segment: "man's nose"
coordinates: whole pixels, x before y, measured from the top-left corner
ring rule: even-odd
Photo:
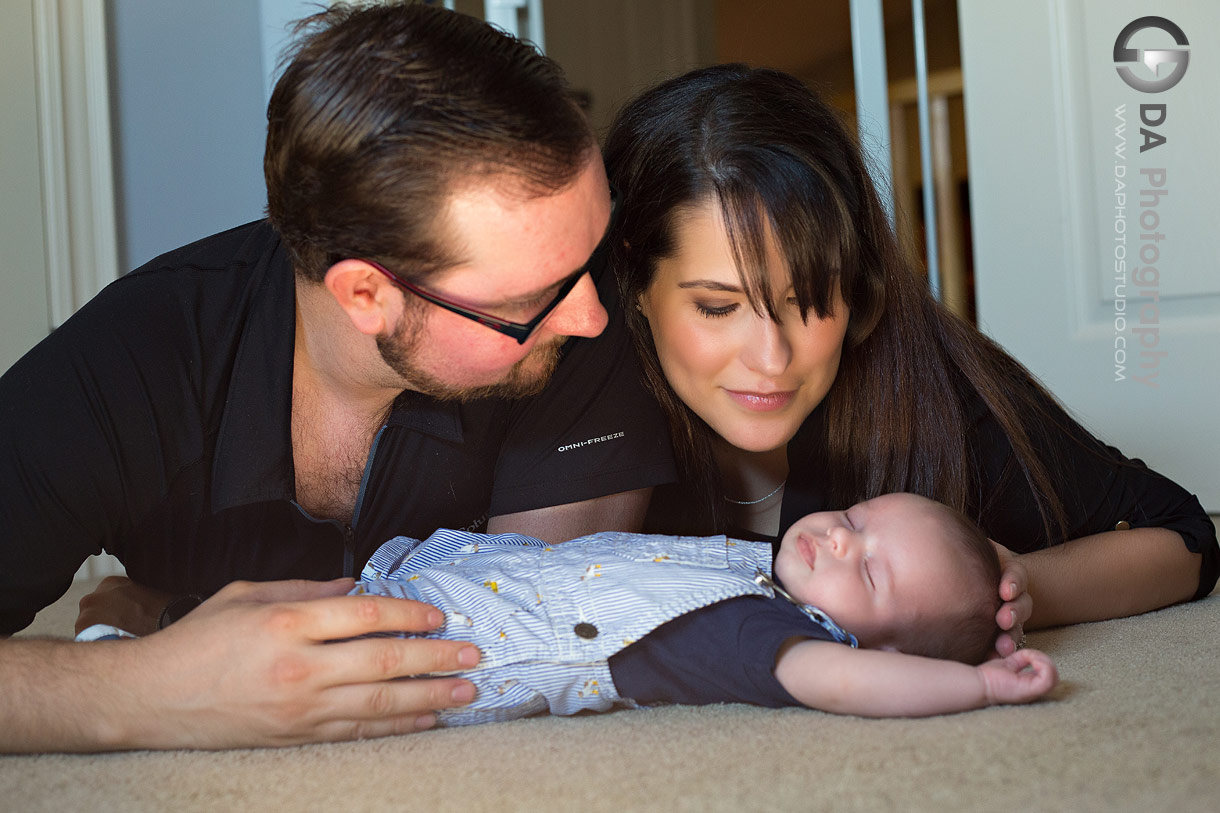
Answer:
[[[596,287],[590,275],[585,273],[573,288],[555,308],[541,327],[552,335],[594,337],[604,330],[608,322],[608,315],[599,298]]]

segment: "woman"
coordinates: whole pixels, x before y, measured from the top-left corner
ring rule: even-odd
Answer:
[[[1217,576],[1216,531],[1192,494],[1097,440],[1068,416],[1023,367],[983,335],[940,308],[900,251],[854,141],[832,110],[793,77],[729,64],[692,72],[646,92],[621,111],[608,137],[605,160],[623,212],[610,252],[650,384],[669,416],[684,474],[683,484],[655,496],[650,522],[655,531],[702,532],[727,528],[759,538],[776,538],[796,517],[896,491],[914,492],[950,504],[978,522],[999,545],[1006,565],[1001,581],[1000,652],[1011,652],[1024,625],[1045,626],[1135,614],[1210,593]]]

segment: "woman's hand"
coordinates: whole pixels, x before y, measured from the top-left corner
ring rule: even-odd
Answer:
[[[997,637],[995,649],[1002,659],[1016,652],[1024,638],[1024,625],[1031,617],[1033,608],[1032,599],[1028,592],[1028,572],[1018,555],[992,540],[993,545],[999,557],[1002,571],[998,593],[1003,603],[996,616],[996,623],[1004,632]]]

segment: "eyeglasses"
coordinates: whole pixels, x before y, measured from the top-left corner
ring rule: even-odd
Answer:
[[[609,235],[613,230],[617,219],[617,195],[611,187],[611,210],[610,221],[605,235],[585,265],[565,280],[549,303],[532,319],[524,323],[512,322],[486,313],[462,306],[425,290],[390,271],[375,261],[364,260],[402,289],[432,304],[513,338],[520,344],[524,344],[533,333],[572,290],[593,265],[594,261],[604,249]]]

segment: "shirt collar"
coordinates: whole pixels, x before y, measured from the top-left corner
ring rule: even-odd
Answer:
[[[396,400],[387,424],[393,426],[399,426],[433,436],[444,441],[461,444],[463,440],[463,431],[460,404],[453,401],[441,401],[426,395],[409,390],[403,392]]]
[[[273,248],[262,253],[259,262],[251,267],[244,314],[234,314],[245,321],[234,358],[214,454],[211,488],[211,509],[215,512],[256,502],[293,499],[295,486],[291,440],[291,409],[295,327],[295,277],[285,247],[276,234]]]

